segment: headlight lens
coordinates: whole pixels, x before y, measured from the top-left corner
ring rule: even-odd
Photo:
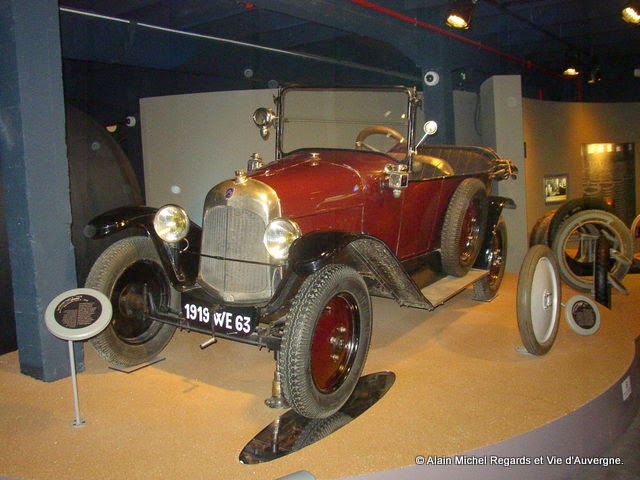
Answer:
[[[283,260],[287,258],[291,244],[301,235],[299,227],[292,221],[282,218],[277,218],[270,222],[265,231],[263,241],[268,253],[274,258],[278,260]]]
[[[158,210],[154,218],[154,228],[158,236],[163,240],[170,243],[180,242],[188,233],[190,225],[190,220],[185,210],[178,206],[174,205],[166,205]]]

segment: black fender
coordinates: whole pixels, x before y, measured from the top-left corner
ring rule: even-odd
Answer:
[[[503,209],[516,209],[516,204],[512,199],[507,197],[493,196],[488,196],[488,210],[486,234],[479,254],[473,268],[486,269],[489,267],[489,261],[491,249],[491,243]]]
[[[186,237],[176,245],[168,244],[158,237],[153,227],[153,221],[158,208],[146,206],[125,206],[110,210],[99,215],[90,220],[84,229],[84,235],[91,239],[99,239],[129,229],[134,229],[139,232],[143,232],[152,239],[162,264],[174,288],[181,291],[196,284],[202,233],[201,227],[193,222],[190,222],[190,230]]]
[[[375,295],[393,298],[401,305],[432,310],[434,308],[421,292],[416,284],[405,270],[396,256],[384,242],[368,234],[337,231],[317,232],[302,236],[292,244],[289,254],[289,266],[296,277],[305,277],[316,272],[328,264],[335,263],[350,265],[361,274]]]

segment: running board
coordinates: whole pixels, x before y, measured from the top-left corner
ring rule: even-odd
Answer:
[[[464,277],[447,276],[420,290],[427,300],[435,307],[439,306],[471,285],[482,278],[488,275],[488,270],[482,270],[472,269]]]

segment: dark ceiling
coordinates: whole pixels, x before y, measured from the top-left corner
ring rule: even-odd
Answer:
[[[446,0],[256,0],[252,2],[229,0],[60,0],[61,28],[66,80],[76,92],[92,88],[86,81],[74,84],[74,74],[91,71],[95,82],[115,85],[123,76],[139,84],[143,95],[231,88],[261,88],[278,83],[331,83],[420,84],[424,70],[436,67],[453,73],[453,87],[476,91],[482,81],[494,74],[522,74],[524,95],[554,100],[615,101],[640,101],[640,78],[633,76],[640,68],[640,27],[624,23],[619,13],[626,0],[478,0],[471,29],[456,32],[443,25]],[[582,72],[580,80],[563,78],[561,71],[569,51],[579,56]],[[594,84],[587,82],[590,70],[600,70],[601,80]]]

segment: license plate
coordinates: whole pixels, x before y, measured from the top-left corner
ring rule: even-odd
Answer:
[[[211,328],[214,332],[240,336],[247,336],[254,332],[258,323],[258,319],[255,309],[250,307],[220,307],[208,305],[203,302],[189,298],[185,300],[182,306],[182,312],[188,323],[198,330],[205,328]]]

